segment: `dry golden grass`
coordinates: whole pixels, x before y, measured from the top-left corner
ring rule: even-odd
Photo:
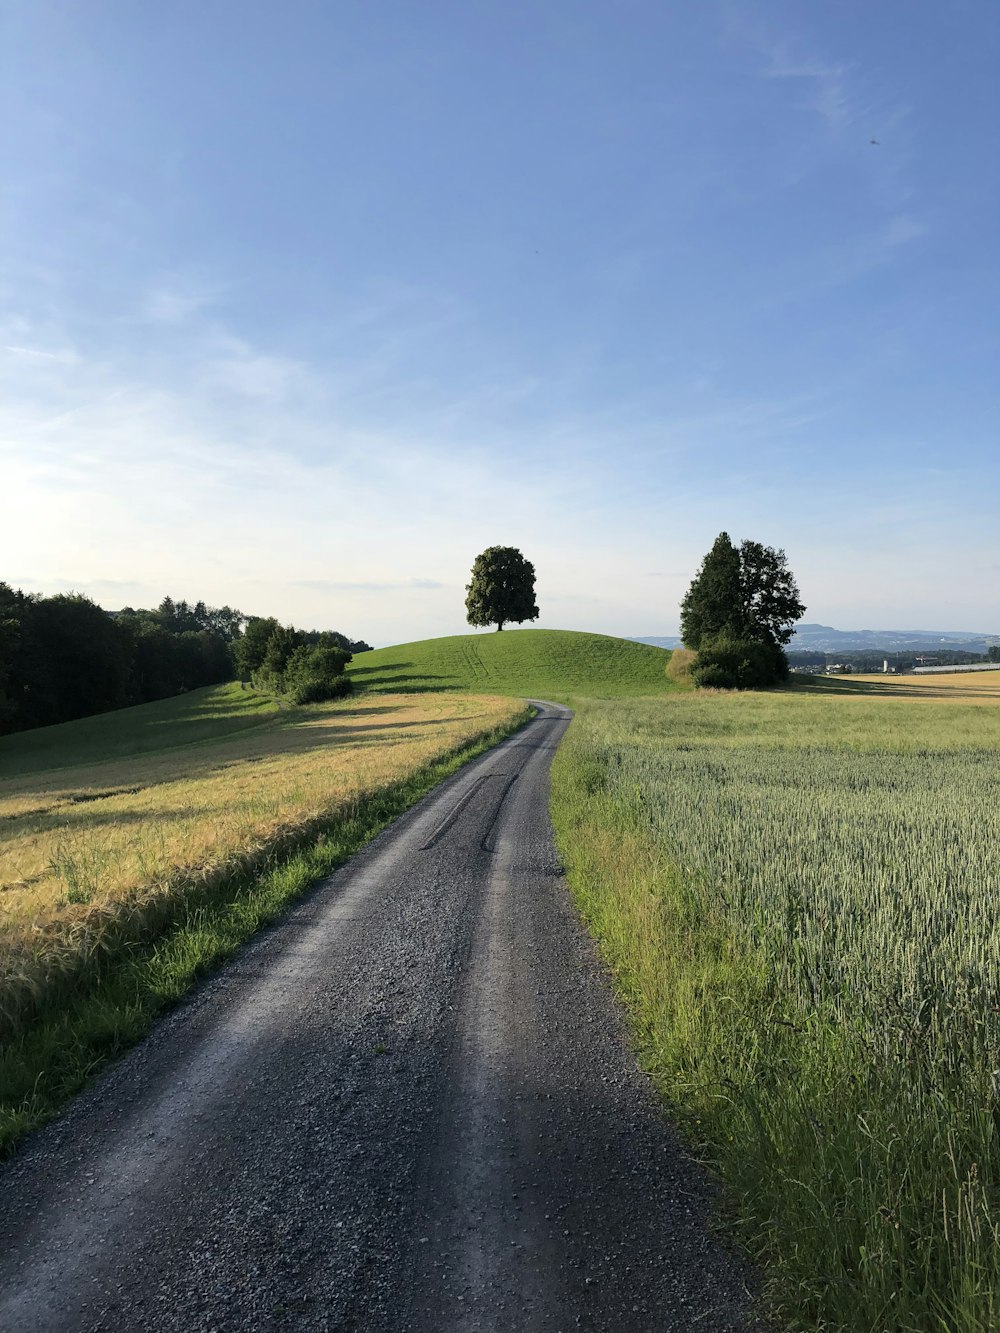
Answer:
[[[693,668],[697,660],[697,653],[693,650],[683,647],[672,650],[666,666],[666,674],[668,678],[678,683],[691,684]]]
[[[971,672],[943,672],[926,676],[886,676],[882,673],[816,677],[820,692],[835,694],[853,694],[867,698],[903,698],[912,702],[926,698],[936,698],[958,704],[997,704],[1000,700],[1000,670],[971,670]],[[810,688],[795,682],[799,688]]]
[[[524,708],[520,701],[491,697],[421,694],[364,697],[277,714],[270,725],[195,745],[0,780],[0,978],[11,993],[33,985],[50,964],[65,973],[75,955],[93,949],[102,932],[128,917],[141,935],[142,916],[162,917],[184,887],[265,855],[328,812],[351,809],[360,797],[405,779],[436,758],[510,720]]]
[[[979,672],[930,674],[924,675],[857,674],[808,677],[793,677],[792,682],[797,692],[842,697],[852,695],[858,698],[900,699],[912,702],[934,700],[958,703],[995,704],[1000,701],[1000,670]]]
[[[899,697],[913,700],[926,699],[943,699],[959,701],[995,703],[1000,702],[1000,670],[895,676],[880,674],[857,674],[846,679],[882,686],[886,697]]]

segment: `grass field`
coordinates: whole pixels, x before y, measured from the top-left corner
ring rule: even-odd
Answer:
[[[309,881],[300,874],[264,883],[280,864],[303,854],[315,879],[457,764],[457,757],[510,731],[526,714],[512,699],[451,694],[407,696],[367,695],[324,705],[285,709],[234,685],[197,691],[177,699],[0,739],[0,1039],[0,1146],[57,1105],[61,1088],[77,1086],[79,1067],[104,1048],[108,1022],[114,1050],[126,1031],[141,1030],[160,998],[175,998],[200,968],[221,956]],[[78,1049],[47,1094],[38,1087],[65,1063],[57,1034],[39,1045],[37,1024],[60,1027],[66,1014],[81,1012],[81,997],[136,961],[135,950],[154,944],[180,923],[189,933],[179,970],[146,969],[154,991],[140,1004],[142,1023],[118,1002],[103,1005],[98,1031],[62,1033]],[[193,922],[192,913],[210,910],[227,921],[222,931]],[[233,895],[244,900],[234,926]]]
[[[276,700],[241,688],[236,684],[197,690],[177,697],[101,714],[58,725],[35,729],[0,738],[0,778],[18,777],[37,772],[102,761],[128,760],[146,754],[211,745],[221,738],[232,739],[248,731],[275,724],[281,711]]]
[[[291,710],[233,685],[0,741],[0,1150],[54,1111],[100,1061],[145,1032],[156,1012],[459,763],[517,725],[524,712],[508,695],[566,699],[578,713],[553,768],[553,820],[574,895],[614,971],[652,1077],[729,1183],[745,1240],[764,1263],[775,1310],[788,1327],[846,1333],[984,1333],[1000,1326],[1000,856],[1000,676],[799,678],[789,690],[758,694],[696,693],[666,678],[663,650],[596,635],[525,630],[427,641],[360,655],[350,669],[360,693],[338,704]]]
[[[576,696],[597,697],[661,693],[677,687],[664,674],[670,654],[661,648],[596,634],[528,629],[448,637],[377,650],[359,655],[348,670],[360,689],[379,691],[473,691],[493,694],[538,697],[564,701]]]
[[[788,692],[739,695],[682,693],[656,700],[583,702],[554,767],[553,811],[558,840],[578,902],[617,975],[652,1075],[732,1186],[748,1242],[767,1264],[776,1309],[794,1327],[861,1333],[985,1333],[1000,1326],[1000,1112],[1000,679],[941,677],[813,681]]]

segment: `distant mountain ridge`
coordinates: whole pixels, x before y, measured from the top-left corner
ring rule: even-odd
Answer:
[[[682,646],[682,640],[676,636],[667,636],[663,637],[651,636],[623,636],[629,641],[637,642],[667,649],[673,649]]]
[[[790,651],[818,651],[825,652],[873,650],[898,652],[929,651],[948,649],[977,653],[985,653],[989,645],[1000,641],[1000,636],[983,632],[926,630],[840,630],[819,624],[812,623],[799,625],[788,647]]]
[[[788,647],[789,651],[852,652],[868,650],[894,652],[915,652],[947,649],[984,654],[989,646],[1000,643],[1000,634],[967,631],[911,630],[840,630],[816,623],[807,623],[798,626]],[[676,636],[631,636],[635,641],[670,649],[680,646],[682,641]]]

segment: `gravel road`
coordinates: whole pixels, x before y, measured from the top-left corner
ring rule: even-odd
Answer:
[[[77,1330],[370,1330],[423,1333],[588,1330],[718,1333],[755,1328],[741,1256],[710,1231],[717,1199],[704,1173],[686,1158],[629,1052],[623,1021],[559,873],[547,812],[549,762],[570,717],[566,709],[542,704],[536,721],[437,789],[251,945],[0,1170],[0,1330],[6,1333],[73,1333]]]

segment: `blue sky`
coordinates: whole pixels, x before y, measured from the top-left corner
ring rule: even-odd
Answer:
[[[676,631],[678,600],[719,530],[785,547],[813,619],[838,626],[1000,629],[999,489],[1000,6],[993,0],[770,0],[769,4],[614,0],[308,3],[6,0],[0,27],[0,578],[32,591],[83,590],[106,606],[153,604],[168,592],[387,642],[464,631],[464,586],[474,554],[493,543],[518,545],[536,565],[542,626],[657,635]]]

